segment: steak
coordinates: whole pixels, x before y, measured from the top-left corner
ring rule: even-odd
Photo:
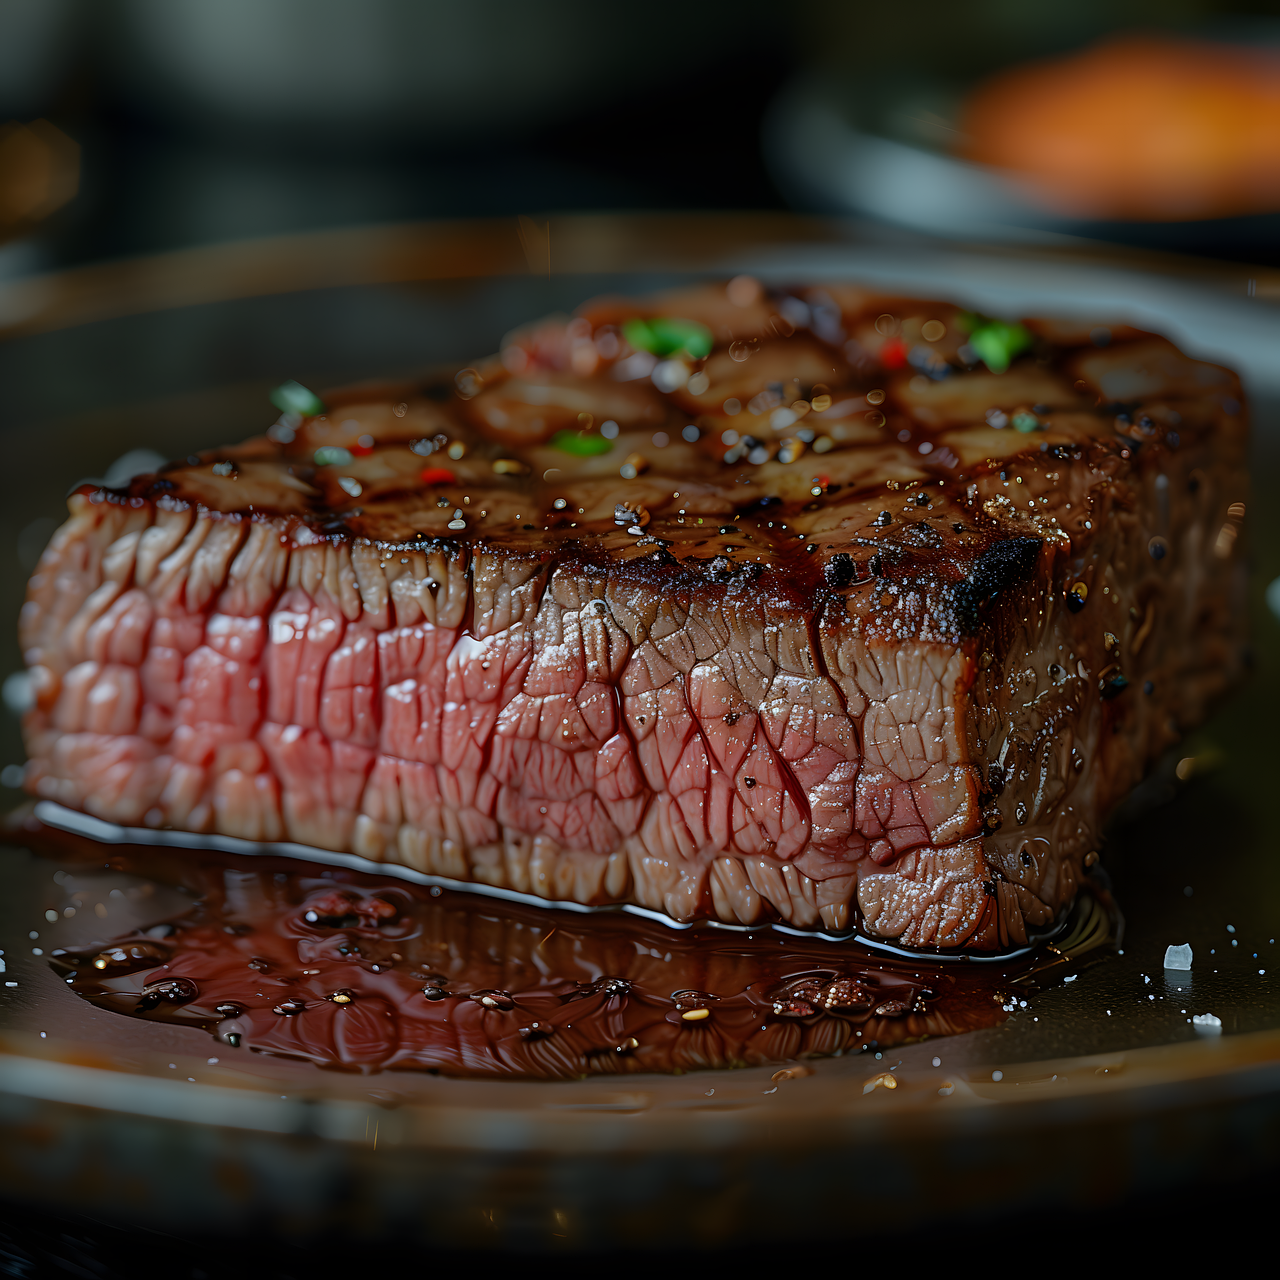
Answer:
[[[879,295],[847,285],[770,290],[745,278],[635,302],[609,298],[509,335],[500,356],[418,382],[334,391],[321,401],[294,383],[276,393],[286,411],[264,436],[170,464],[119,489],[83,483],[31,580],[20,632],[37,702],[25,721],[30,793],[117,823],[264,841],[286,840],[553,900],[643,906],[671,918],[849,933],[910,947],[993,951],[1025,945],[1056,926],[1096,857],[1101,823],[1152,762],[1200,718],[1240,671],[1246,426],[1238,377],[1137,329],[1037,320],[1001,322],[943,303]]]

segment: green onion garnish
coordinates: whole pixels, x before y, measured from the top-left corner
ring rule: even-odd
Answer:
[[[957,318],[957,326],[968,331],[968,345],[993,373],[1003,373],[1008,369],[1014,357],[1028,349],[1034,342],[1033,335],[1021,324],[993,320],[975,313],[961,313]]]
[[[312,391],[295,381],[287,381],[274,389],[270,394],[271,403],[285,413],[293,412],[306,416],[313,416],[325,412],[326,406]]]
[[[683,353],[694,359],[702,359],[709,355],[714,345],[713,335],[707,327],[696,321],[672,317],[646,319],[634,318],[625,322],[622,327],[624,336],[632,346],[662,357]]]
[[[562,430],[555,433],[550,442],[551,447],[578,457],[588,457],[602,455],[612,450],[613,446],[612,442],[598,435],[592,434],[583,434],[570,430]]]
[[[316,466],[347,465],[353,461],[353,454],[345,448],[337,446],[323,446],[314,451],[314,462]]]

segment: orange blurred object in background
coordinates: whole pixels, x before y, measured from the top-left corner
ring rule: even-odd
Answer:
[[[65,204],[77,193],[79,172],[79,146],[48,121],[40,119],[26,125],[16,122],[0,124],[0,239],[28,228]]]
[[[969,99],[960,120],[966,159],[1012,171],[1027,182],[1031,194],[1061,212],[1082,216],[1162,221],[1222,217],[1280,210],[1280,52],[1135,35],[1117,38],[1066,58],[1021,65],[987,80]]]

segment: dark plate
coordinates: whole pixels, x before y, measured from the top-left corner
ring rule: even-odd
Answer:
[[[1081,272],[1135,281],[1135,314],[1163,297],[1172,329],[1194,331],[1206,305],[1245,307],[1263,332],[1242,354],[1258,403],[1253,539],[1256,667],[1250,682],[1158,772],[1109,835],[1102,858],[1127,925],[1121,949],[1094,953],[1073,980],[1038,992],[999,1026],[953,1037],[811,1063],[812,1075],[773,1082],[771,1068],[542,1083],[458,1080],[399,1072],[355,1076],[221,1048],[204,1031],[125,1018],[80,1001],[47,964],[51,949],[86,946],[181,909],[186,900],[170,879],[70,866],[21,846],[3,849],[0,1022],[0,1196],[185,1234],[263,1230],[297,1238],[395,1236],[453,1246],[583,1248],[819,1240],[909,1224],[1090,1205],[1277,1167],[1280,1123],[1280,872],[1274,818],[1280,638],[1262,592],[1280,572],[1280,509],[1265,497],[1280,477],[1271,372],[1251,357],[1277,329],[1270,305],[1230,301],[1229,280],[1207,267],[1122,260],[1104,251],[1011,255],[892,240],[796,220],[742,219],[587,220],[551,225],[554,274],[529,273],[512,226],[419,227],[248,245],[103,268],[18,287],[0,298],[15,326],[0,353],[9,500],[0,512],[0,611],[16,616],[26,572],[70,484],[139,445],[174,454],[259,431],[268,420],[265,389],[286,376],[317,384],[405,371],[492,351],[506,328],[606,289],[646,290],[690,276],[753,268],[763,273],[918,278],[932,262],[931,293],[975,295],[978,276],[1015,273],[1044,311],[1081,309]],[[1190,942],[1196,955],[1190,975],[1164,971],[1165,947]],[[0,763],[22,760],[15,721],[4,723]],[[15,645],[6,640],[5,671],[21,666]],[[890,1068],[896,1087],[866,1087]],[[1196,1027],[1198,1014],[1214,1014],[1221,1028]]]

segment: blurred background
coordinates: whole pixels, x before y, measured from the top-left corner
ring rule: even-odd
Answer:
[[[1280,17],[1272,0],[978,0],[887,5],[844,0],[608,5],[570,0],[0,0],[0,279],[83,262],[296,231],[421,219],[613,210],[786,208],[852,214],[921,231],[996,241],[1072,235],[1274,265],[1280,257]]]

